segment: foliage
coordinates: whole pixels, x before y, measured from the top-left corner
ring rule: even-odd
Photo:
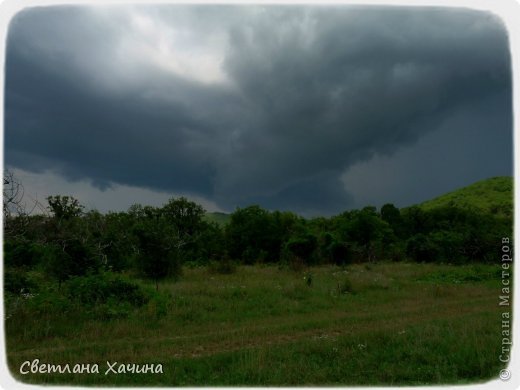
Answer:
[[[512,177],[496,177],[480,181],[468,186],[443,195],[423,203],[419,206],[426,211],[449,206],[464,209],[475,209],[482,213],[491,214],[501,217],[511,218],[513,214],[513,181]]]
[[[226,228],[226,232],[228,251],[229,255],[234,259],[239,259],[248,264],[252,264],[258,261],[262,262],[270,260],[273,261],[279,257],[280,241],[273,228],[273,220],[269,212],[256,205],[240,209],[231,214],[230,221]]]
[[[228,223],[230,218],[230,214],[228,214],[220,212],[206,212],[203,217],[203,220],[207,222],[212,222],[216,223],[220,226],[218,227],[223,227]]]
[[[168,201],[158,212],[169,224],[175,228],[180,240],[187,241],[193,238],[198,231],[202,223],[202,218],[205,213],[204,209],[199,205],[183,197],[177,199],[173,198]]]
[[[31,267],[37,264],[42,254],[42,245],[25,239],[14,240],[6,239],[4,242],[4,265],[14,267]]]
[[[116,274],[109,272],[99,273],[101,274],[74,277],[67,281],[66,286],[67,293],[70,298],[84,305],[91,306],[112,302],[115,304],[122,304],[127,303],[133,306],[141,306],[149,300],[143,290],[135,283]]]
[[[169,277],[179,277],[181,272],[181,267],[179,259],[179,249],[182,244],[174,229],[158,214],[140,220],[136,225],[133,232],[137,238],[139,250],[137,257],[137,266],[143,275],[154,280],[158,290],[158,281]]]
[[[89,243],[78,238],[73,238],[59,242],[47,244],[43,253],[43,261],[45,270],[61,284],[64,281],[73,276],[85,275],[88,273],[93,273],[98,271],[100,267],[100,259],[97,257]]]
[[[379,217],[375,207],[366,207],[361,210],[353,212],[350,218],[350,222],[347,228],[347,234],[360,249],[363,256],[367,261],[372,261],[376,259],[377,255],[376,251],[377,245],[381,240],[388,229],[388,224]]]
[[[99,235],[97,242],[98,247],[102,248],[101,255],[104,260],[104,264],[106,269],[114,271],[123,271],[129,269],[134,261],[138,250],[138,242],[132,230],[133,227],[136,222],[128,213],[112,213],[107,214],[103,219],[96,224]]]
[[[351,247],[348,243],[342,241],[334,238],[329,234],[330,239],[326,240],[324,247],[325,252],[325,256],[328,257],[330,263],[338,265],[346,265],[352,263],[353,255]]]
[[[47,197],[48,204],[49,204],[48,208],[56,219],[61,221],[71,219],[79,216],[82,214],[84,207],[80,205],[78,200],[71,196],[54,195]]]
[[[317,239],[311,232],[306,234],[290,238],[285,244],[284,247],[284,254],[286,258],[290,261],[296,260],[300,260],[306,264],[311,264],[315,263],[315,252],[317,248]]]
[[[11,268],[5,268],[4,273],[4,291],[14,294],[29,293],[37,291],[38,287],[34,282],[28,278],[26,273],[19,269]]]
[[[413,236],[408,240],[406,250],[409,257],[415,261],[422,262],[433,262],[437,257],[440,250],[436,243],[432,240],[430,236],[420,233]]]
[[[93,210],[86,212],[78,200],[70,196],[55,195],[48,198],[48,208],[52,213],[30,216],[25,214],[11,215],[4,219],[4,265],[22,271],[42,269],[60,285],[70,278],[108,271],[139,274],[154,281],[157,289],[160,280],[181,277],[183,264],[195,264],[205,266],[217,273],[233,272],[235,264],[278,263],[281,268],[288,267],[298,272],[312,265],[323,264],[350,265],[360,262],[411,260],[418,262],[438,262],[458,264],[492,262],[499,258],[501,238],[512,236],[512,213],[504,212],[503,207],[510,207],[511,189],[509,178],[493,178],[423,204],[402,209],[388,203],[379,210],[371,206],[356,210],[349,210],[335,216],[306,219],[288,211],[269,211],[257,205],[237,209],[229,215],[218,215],[228,220],[224,225],[210,221],[202,206],[185,198],[173,198],[160,207],[133,205],[125,212],[111,212],[104,214]],[[15,289],[24,281],[11,278],[9,288]],[[486,202],[491,203],[490,208],[482,206]],[[477,200],[476,193],[483,196]]]

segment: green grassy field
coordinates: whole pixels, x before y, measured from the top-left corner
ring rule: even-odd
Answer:
[[[166,298],[163,306],[153,302],[135,311],[127,318],[108,321],[90,320],[65,312],[61,315],[35,317],[19,315],[6,321],[7,356],[11,371],[18,380],[31,383],[190,386],[215,385],[397,385],[472,383],[495,379],[503,365],[499,360],[501,348],[501,319],[499,266],[460,266],[396,263],[351,265],[345,268],[331,266],[317,267],[299,273],[270,266],[243,266],[231,275],[210,274],[205,268],[186,269],[180,281],[161,283],[160,289]],[[56,364],[98,363],[100,374],[19,374],[21,363],[37,359],[41,362]],[[107,363],[162,363],[164,374],[105,374]],[[304,279],[308,271],[313,278],[309,287]]]

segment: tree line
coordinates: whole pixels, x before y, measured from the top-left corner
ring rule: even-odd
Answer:
[[[475,210],[451,206],[427,210],[416,206],[400,209],[391,204],[386,204],[378,210],[374,207],[346,211],[336,216],[307,219],[287,211],[269,211],[257,205],[236,209],[230,216],[228,223],[222,226],[205,218],[205,211],[202,206],[183,197],[171,199],[161,207],[134,205],[124,212],[109,212],[87,211],[74,197],[58,195],[47,197],[46,213],[31,215],[22,212],[12,213],[4,195],[4,264],[9,269],[26,269],[38,268],[56,280],[59,284],[74,276],[93,274],[102,270],[137,273],[158,283],[162,278],[181,276],[182,266],[212,265],[223,271],[232,269],[232,264],[276,264],[294,269],[323,264],[347,265],[356,262],[373,262],[378,260],[452,263],[495,262],[499,255],[501,237],[511,236],[512,219]]]

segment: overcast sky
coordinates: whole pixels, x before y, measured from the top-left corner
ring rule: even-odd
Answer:
[[[512,175],[512,122],[510,58],[507,33],[500,20],[492,14],[468,10],[432,8],[325,6],[251,6],[166,5],[160,6],[67,7],[61,6],[26,9],[15,16],[9,27],[6,57],[5,124],[5,164],[21,179],[28,195],[43,200],[48,194],[70,194],[88,207],[100,210],[123,210],[135,202],[158,205],[172,196],[186,195],[211,210],[232,211],[238,206],[258,204],[269,209],[291,210],[306,215],[332,215],[348,209],[391,202],[402,208],[491,176]]]

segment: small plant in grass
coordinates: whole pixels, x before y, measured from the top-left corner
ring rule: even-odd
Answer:
[[[150,298],[145,307],[144,310],[146,320],[150,319],[150,318],[158,320],[159,319],[165,317],[172,303],[172,299],[171,295],[165,292],[151,291],[149,292]]]
[[[305,282],[308,287],[311,287],[313,281],[312,276],[312,274],[311,273],[307,273],[304,278]]]

